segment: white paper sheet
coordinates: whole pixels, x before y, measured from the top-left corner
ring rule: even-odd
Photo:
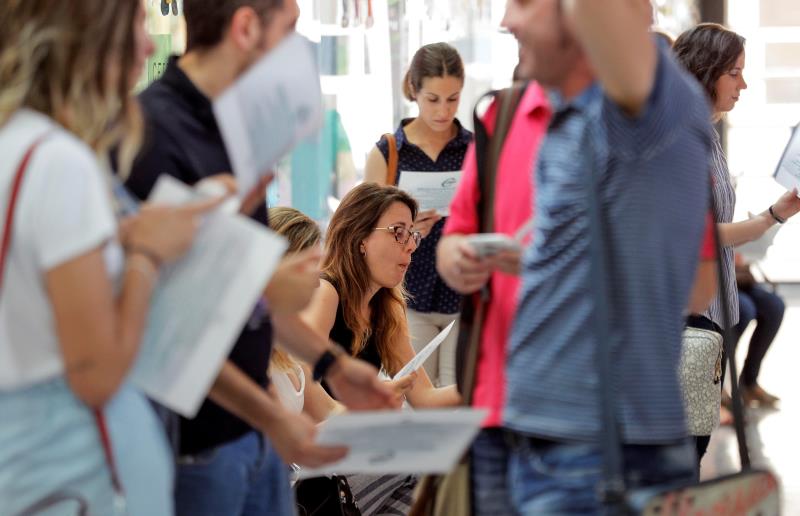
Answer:
[[[214,101],[213,109],[236,176],[240,194],[245,196],[257,184],[260,177],[270,173],[275,164],[301,140],[316,133],[322,125],[323,116],[321,91],[315,52],[311,42],[295,33],[286,38],[273,50],[266,55]]]
[[[790,191],[796,188],[800,191],[800,131],[795,127],[785,149],[774,175],[776,181]]]
[[[132,378],[135,384],[150,397],[189,418],[194,417],[230,350],[253,312],[263,290],[287,247],[285,239],[243,216],[226,214],[218,211],[206,216],[189,253],[179,261],[162,269],[157,287],[153,293],[147,326]],[[178,205],[198,196],[193,190],[169,176],[160,176],[149,200],[163,204]]]
[[[344,445],[349,447],[349,453],[343,460],[315,469],[302,469],[299,474],[301,479],[333,473],[340,474],[365,473],[378,474],[444,473],[450,470],[460,458],[479,430],[479,426],[486,416],[486,411],[481,409],[427,409],[412,411],[355,412],[335,416],[320,425],[317,443],[324,445]]]
[[[446,339],[453,327],[456,321],[454,320],[443,330],[435,337],[400,370],[395,374],[394,379],[398,379],[410,374],[420,368],[424,363],[441,344]]]
[[[462,171],[432,172],[401,171],[398,187],[416,199],[419,205],[420,211],[435,209],[441,216],[448,216],[450,204],[454,196],[461,177]]]

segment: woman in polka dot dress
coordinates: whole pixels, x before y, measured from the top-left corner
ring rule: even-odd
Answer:
[[[418,118],[404,119],[394,134],[397,150],[397,173],[393,183],[397,184],[403,171],[426,172],[444,172],[461,170],[463,159],[473,135],[455,118],[464,82],[464,69],[461,57],[453,47],[445,43],[436,43],[421,47],[415,54],[403,83],[403,92],[408,100],[417,103],[419,110]],[[435,252],[445,221],[433,210],[419,212],[413,226],[425,237],[415,253],[406,276],[406,288],[410,296],[408,303],[408,322],[414,348],[417,352],[452,321],[458,318],[461,296],[447,286],[435,270]],[[455,383],[455,351],[458,329],[457,324],[437,352],[424,364],[427,374],[438,387]],[[385,184],[388,180],[389,142],[383,137],[368,156],[365,172],[365,180]]]

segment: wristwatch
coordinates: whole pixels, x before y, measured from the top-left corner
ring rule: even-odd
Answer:
[[[313,367],[313,380],[316,382],[320,382],[327,374],[340,356],[346,353],[346,352],[341,346],[334,344],[324,351]]]

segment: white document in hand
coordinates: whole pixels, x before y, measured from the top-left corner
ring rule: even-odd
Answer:
[[[285,239],[243,216],[231,215],[216,211],[206,216],[197,234],[192,248],[182,259],[162,269],[158,284],[152,296],[148,320],[136,365],[132,376],[134,383],[150,397],[186,417],[194,417],[218,372],[241,331],[252,315],[263,290],[287,247]],[[163,175],[159,179],[149,200],[163,204],[178,205],[198,197],[193,190],[171,177]]]
[[[796,188],[800,191],[800,131],[795,127],[792,132],[792,134],[786,147],[774,175],[776,181],[790,191]]]
[[[296,32],[285,38],[277,47],[266,55],[214,101],[213,110],[234,170],[240,194],[245,195],[257,185],[259,178],[269,173],[279,160],[301,140],[316,133],[322,125],[322,99],[315,51],[311,43]]]
[[[401,171],[398,187],[408,193],[418,202],[420,211],[435,209],[439,215],[448,216],[450,204],[454,196],[461,177],[461,171],[437,172],[425,172]]]
[[[355,473],[380,474],[444,473],[450,470],[460,458],[479,430],[479,426],[486,416],[485,409],[429,409],[409,411],[355,412],[335,416],[320,425],[316,443],[322,445],[343,445],[349,447],[349,454],[341,461],[318,468],[302,469],[299,474],[301,479],[330,474],[351,474]]]
[[[398,379],[410,374],[420,368],[424,363],[441,344],[446,339],[453,327],[456,321],[454,320],[443,330],[435,337],[400,370],[395,374],[394,379]]]

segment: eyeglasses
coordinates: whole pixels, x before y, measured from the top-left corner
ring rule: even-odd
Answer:
[[[393,233],[395,240],[402,245],[406,245],[412,237],[416,246],[419,246],[423,235],[418,231],[410,231],[404,226],[388,226],[386,227],[377,227],[373,230],[385,230]]]

